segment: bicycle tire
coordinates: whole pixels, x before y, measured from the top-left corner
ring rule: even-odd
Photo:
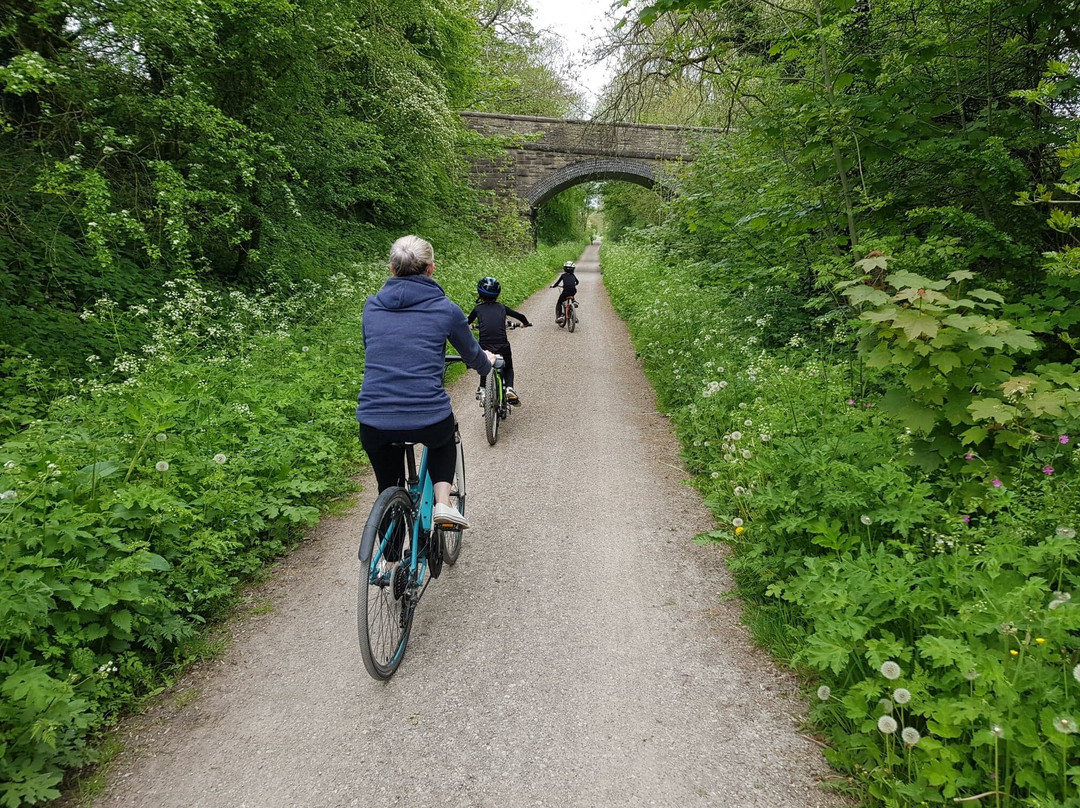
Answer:
[[[408,561],[413,550],[414,505],[407,491],[399,486],[382,491],[377,499],[365,524],[360,553],[362,563],[366,551],[368,558],[362,567],[359,578],[357,615],[359,643],[365,667],[375,680],[387,680],[395,673],[403,658],[411,630],[414,608],[407,591],[395,591],[407,587]],[[384,549],[400,544],[402,548],[400,562],[390,562],[384,556]]]
[[[459,436],[456,435],[457,462],[451,490],[451,504],[455,506],[461,514],[465,515],[466,499],[465,468],[463,448]],[[444,561],[451,566],[455,564],[459,556],[462,542],[462,531],[458,530],[447,531],[439,530],[440,539]]]
[[[574,333],[577,322],[577,316],[572,301],[568,301],[566,308],[566,323],[569,332]]]
[[[486,437],[489,444],[493,446],[497,443],[499,422],[498,411],[502,403],[498,400],[501,390],[501,385],[496,378],[497,371],[493,368],[487,377],[486,383],[484,416]]]

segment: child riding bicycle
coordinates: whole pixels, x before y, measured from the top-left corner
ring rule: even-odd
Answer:
[[[508,339],[506,318],[510,317],[520,321],[523,327],[532,326],[526,316],[517,312],[498,302],[497,299],[501,291],[501,284],[496,278],[488,276],[481,279],[477,284],[478,302],[467,318],[470,325],[476,320],[479,331],[479,343],[483,349],[502,356],[505,363],[501,371],[506,387],[506,399],[515,406],[521,402],[513,387],[514,379],[514,372],[511,347]],[[480,383],[477,392],[477,400],[482,398],[486,382],[486,374],[481,376]]]
[[[578,280],[575,274],[576,264],[571,261],[567,261],[563,267],[563,273],[552,286],[551,289],[562,285],[562,291],[555,307],[556,322],[560,327],[564,325],[565,321],[563,313],[563,304],[569,298],[575,297],[578,283]]]

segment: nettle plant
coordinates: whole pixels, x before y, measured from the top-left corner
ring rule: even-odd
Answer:
[[[1076,364],[1036,363],[1027,358],[1041,347],[1033,333],[1002,315],[1005,301],[997,292],[981,288],[963,288],[976,275],[966,270],[952,272],[944,279],[934,280],[905,271],[894,272],[874,281],[887,271],[889,257],[873,253],[856,265],[872,274],[840,285],[851,304],[862,309],[858,319],[862,326],[859,348],[867,366],[898,375],[900,384],[890,386],[882,401],[882,408],[897,417],[916,438],[916,460],[926,468],[981,458],[986,464],[986,473],[995,479],[1034,468],[1050,476],[1061,468],[1070,430],[1080,419],[1080,372]]]

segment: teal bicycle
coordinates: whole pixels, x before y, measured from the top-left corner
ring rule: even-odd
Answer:
[[[367,519],[359,548],[361,567],[358,596],[358,631],[362,657],[368,673],[377,680],[387,680],[396,672],[405,654],[415,610],[432,579],[439,577],[445,563],[452,565],[458,560],[462,541],[461,528],[451,524],[436,524],[433,519],[434,495],[425,448],[417,467],[414,444],[405,442],[406,486],[391,487],[380,493]],[[456,468],[451,491],[451,502],[464,516],[466,501],[464,454],[455,423]],[[458,356],[446,356],[447,363],[462,361]]]

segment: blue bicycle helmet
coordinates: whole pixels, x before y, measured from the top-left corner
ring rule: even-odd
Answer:
[[[501,292],[501,284],[496,278],[488,276],[481,279],[477,285],[477,290],[480,297],[489,300],[495,300]]]

